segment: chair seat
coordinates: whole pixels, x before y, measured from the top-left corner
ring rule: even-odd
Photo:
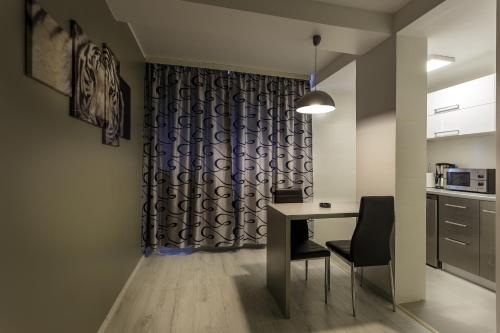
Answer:
[[[352,257],[350,252],[351,242],[350,240],[338,240],[334,241],[330,241],[326,242],[326,246],[333,252],[338,254],[350,262],[352,262]]]
[[[330,257],[330,251],[326,248],[310,240],[308,240],[298,244],[292,245],[291,260],[297,260],[310,259],[319,258]]]

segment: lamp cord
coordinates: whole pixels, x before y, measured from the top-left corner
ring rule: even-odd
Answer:
[[[315,45],[315,55],[314,72],[314,81],[313,79],[314,85],[314,91],[316,91],[316,87],[317,73],[317,45]]]

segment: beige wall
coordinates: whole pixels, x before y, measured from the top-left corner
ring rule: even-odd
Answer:
[[[396,120],[395,116],[396,104],[395,98],[396,82],[396,67],[395,38],[391,37],[368,53],[357,58],[356,63],[356,163],[357,175],[356,179],[357,197],[368,195],[395,195],[395,174],[396,163],[395,158]],[[365,268],[364,273],[365,278],[390,296],[389,272],[386,267]]]
[[[0,35],[4,46],[0,55],[0,108],[2,115],[0,126],[1,171],[0,176],[1,227],[0,238],[2,267],[0,277],[0,332],[73,332],[95,332],[105,317],[114,300],[140,257],[141,179],[143,92],[144,66],[142,56],[127,26],[115,22],[104,0],[71,1],[57,0],[39,0],[43,7],[68,29],[68,19],[76,19],[90,37],[97,43],[107,42],[121,62],[121,73],[130,86],[132,93],[132,141],[123,140],[119,149],[101,145],[101,130],[69,116],[69,98],[25,76],[24,71],[24,0],[2,0],[0,7],[1,30]]]
[[[313,130],[314,192],[315,198],[325,198],[333,202],[338,201],[356,201],[356,118],[355,91],[350,92],[331,92],[337,108],[334,112],[313,116]],[[317,219],[314,224],[315,236],[315,241],[322,245],[328,240],[350,239],[355,228],[355,219]]]
[[[496,142],[495,135],[484,135],[480,136],[472,136],[448,138],[444,139],[427,141],[427,161],[431,168],[432,173],[435,169],[435,163],[440,162],[448,162],[456,164],[458,167],[471,168],[496,168]]]
[[[412,302],[422,300],[425,296],[426,214],[426,186],[425,182],[426,162],[426,131],[427,77],[426,67],[427,57],[427,39],[423,37],[413,37],[398,35],[396,41],[396,184],[395,255],[395,278],[396,298],[398,303]]]

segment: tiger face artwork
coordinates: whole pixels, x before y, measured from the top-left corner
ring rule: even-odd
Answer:
[[[109,47],[105,43],[103,46],[103,55],[105,71],[105,116],[106,122],[103,131],[103,143],[108,145],[117,146],[119,145],[120,132],[121,126],[121,116],[124,102],[120,86],[119,65],[118,61]]]
[[[90,41],[81,28],[76,22],[72,21],[71,26],[73,41],[73,94],[71,102],[71,115],[83,121],[102,128],[102,143],[107,145],[118,146],[121,133],[121,122],[123,110],[125,105],[121,88],[119,70],[119,62],[109,46],[105,44],[101,47]]]
[[[83,121],[102,128],[106,125],[105,103],[106,73],[103,53],[101,48],[88,39],[79,25],[75,21],[71,21],[71,29],[73,40],[73,92],[71,100],[71,115]]]

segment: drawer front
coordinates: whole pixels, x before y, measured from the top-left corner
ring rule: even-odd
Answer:
[[[446,238],[446,237],[470,244],[476,242],[479,236],[479,229],[476,225],[472,224],[468,221],[461,219],[444,219],[439,221],[439,233],[442,238]]]
[[[452,265],[474,274],[479,274],[479,201],[470,199],[458,198],[446,196],[439,196],[439,257],[442,262]]]
[[[449,220],[455,222],[462,223],[468,225],[478,225],[479,215],[479,201],[477,200],[460,198],[445,196],[439,196],[439,213],[440,221]]]
[[[447,237],[441,237],[439,241],[439,256],[441,261],[474,274],[479,275],[479,256],[477,244],[463,242]]]
[[[494,202],[481,201],[480,204],[480,276],[495,282],[495,239],[496,211],[496,203]]]

